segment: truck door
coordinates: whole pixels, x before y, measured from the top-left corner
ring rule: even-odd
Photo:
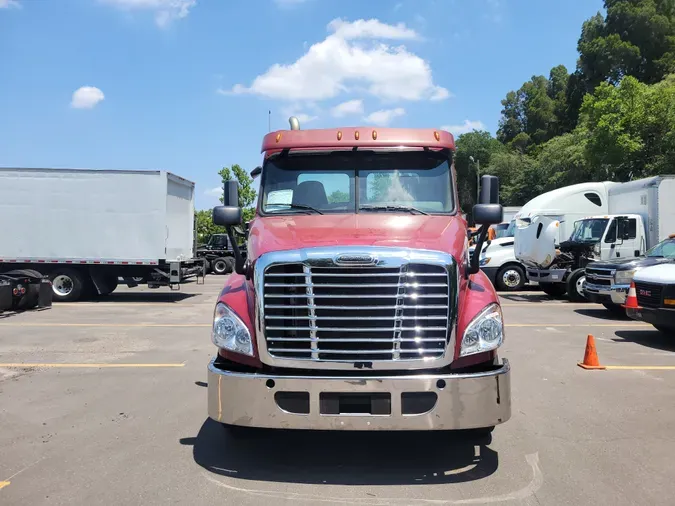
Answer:
[[[616,258],[632,258],[638,256],[643,253],[643,234],[640,233],[638,219],[635,217],[619,217],[614,219],[608,228],[605,239],[603,242],[603,251],[605,246],[610,246],[608,260]]]

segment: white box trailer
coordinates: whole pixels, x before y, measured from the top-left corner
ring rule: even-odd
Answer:
[[[194,183],[165,171],[0,168],[0,271],[27,269],[49,275],[54,287],[54,301],[76,300],[92,289],[103,295],[114,290],[120,277],[132,285],[141,281],[152,287],[177,285],[189,278],[203,276],[203,260],[194,258],[195,229],[194,224]]]

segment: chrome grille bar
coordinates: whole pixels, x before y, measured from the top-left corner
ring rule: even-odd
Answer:
[[[459,275],[453,258],[444,253],[428,251],[373,247],[366,250],[377,260],[371,265],[338,264],[334,261],[335,253],[326,254],[330,248],[317,248],[265,254],[257,260],[254,277],[258,300],[256,321],[258,326],[258,347],[262,362],[273,366],[307,368],[332,368],[367,367],[373,369],[394,369],[397,361],[404,361],[413,369],[441,367],[452,361],[454,346],[454,333]],[[355,253],[364,257],[362,248]]]

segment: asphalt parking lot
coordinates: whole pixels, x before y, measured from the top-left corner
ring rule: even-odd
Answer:
[[[209,337],[210,318],[223,278],[208,276],[205,285],[186,284],[180,292],[121,289],[102,301],[55,305],[52,309],[0,318],[0,505],[50,504],[354,504],[359,505],[560,504],[671,504],[675,489],[672,466],[675,443],[672,428],[675,417],[675,344],[642,323],[613,317],[600,306],[553,301],[534,290],[502,297],[508,331],[501,354],[512,362],[513,417],[508,423],[497,427],[490,440],[470,441],[442,433],[326,433],[256,431],[243,440],[230,440],[220,426],[206,417],[206,365],[214,350]],[[602,364],[628,366],[619,370],[587,371],[578,368],[589,332],[594,335]]]

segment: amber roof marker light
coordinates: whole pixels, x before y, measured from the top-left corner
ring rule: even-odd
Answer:
[[[378,131],[374,130],[372,132],[372,139],[375,140],[377,139],[377,132]]]
[[[342,133],[343,132],[339,131],[337,133],[337,140],[340,141],[342,140]]]
[[[434,131],[434,136],[436,140],[436,141],[440,141],[440,133],[438,131]]]
[[[360,136],[360,135],[359,131],[355,131],[354,135],[355,139],[355,140],[359,140]]]

